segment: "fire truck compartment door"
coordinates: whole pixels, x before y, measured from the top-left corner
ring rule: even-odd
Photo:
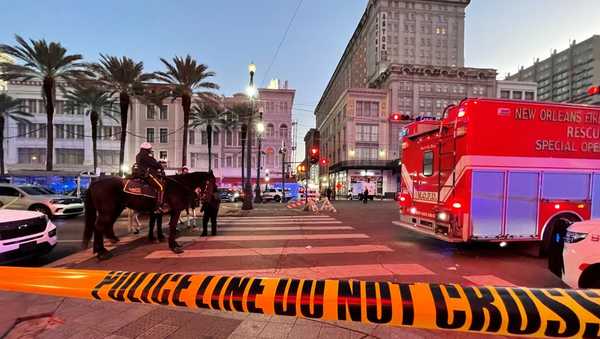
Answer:
[[[591,218],[594,219],[600,218],[600,174],[597,173],[593,175],[592,197],[592,201]]]
[[[506,214],[506,234],[520,238],[537,236],[537,226],[539,186],[539,173],[513,172],[509,172],[507,195]]]
[[[472,177],[472,195],[471,208],[472,236],[474,239],[481,238],[479,239],[492,238],[501,235],[502,231],[503,218],[504,186],[504,172],[478,171],[474,170]]]

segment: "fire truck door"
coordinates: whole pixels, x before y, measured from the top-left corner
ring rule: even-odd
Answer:
[[[600,174],[594,174],[593,176],[592,197],[592,201],[591,218],[593,219],[600,218]]]
[[[475,239],[481,239],[492,238],[498,236],[502,233],[503,216],[504,184],[504,172],[475,171],[474,169],[472,177],[472,199],[471,203],[472,223],[472,237]]]
[[[539,194],[539,173],[529,172],[509,172],[507,195],[506,228],[506,234],[519,238],[528,238],[537,235],[537,225]]]

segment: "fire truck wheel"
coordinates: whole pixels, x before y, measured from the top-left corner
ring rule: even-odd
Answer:
[[[549,222],[544,232],[542,240],[540,245],[539,256],[544,257],[548,256],[552,250],[558,250],[558,248],[554,248],[558,245],[561,247],[560,250],[562,254],[562,238],[566,232],[566,229],[574,222],[581,221],[580,218],[575,215],[566,213],[555,216],[550,222]]]

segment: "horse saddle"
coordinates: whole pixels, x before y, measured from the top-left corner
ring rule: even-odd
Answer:
[[[144,180],[140,178],[130,178],[125,180],[125,184],[123,190],[126,193],[133,195],[142,196],[151,198],[156,199],[158,198],[158,191]]]

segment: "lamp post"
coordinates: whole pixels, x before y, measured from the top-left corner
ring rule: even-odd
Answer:
[[[248,68],[250,79],[249,85],[246,91],[251,104],[251,111],[246,122],[247,130],[247,140],[246,145],[247,149],[246,158],[246,182],[244,183],[244,200],[242,206],[242,210],[249,210],[253,209],[252,202],[251,171],[252,143],[251,144],[252,136],[252,117],[254,114],[254,100],[257,92],[254,83],[254,77],[256,70],[256,65],[253,63],[249,63]]]
[[[257,155],[257,166],[256,171],[257,175],[256,176],[257,180],[256,185],[254,203],[262,203],[262,199],[260,185],[260,176],[262,145],[262,135],[264,131],[265,127],[262,118],[262,112],[260,112],[259,119],[256,125],[257,141],[257,148],[258,146]]]
[[[287,152],[287,150],[284,143],[282,141],[282,145],[279,151],[281,155],[282,163],[282,198],[281,203],[285,203],[286,198],[285,193],[285,165],[286,161],[285,160],[285,156]]]

